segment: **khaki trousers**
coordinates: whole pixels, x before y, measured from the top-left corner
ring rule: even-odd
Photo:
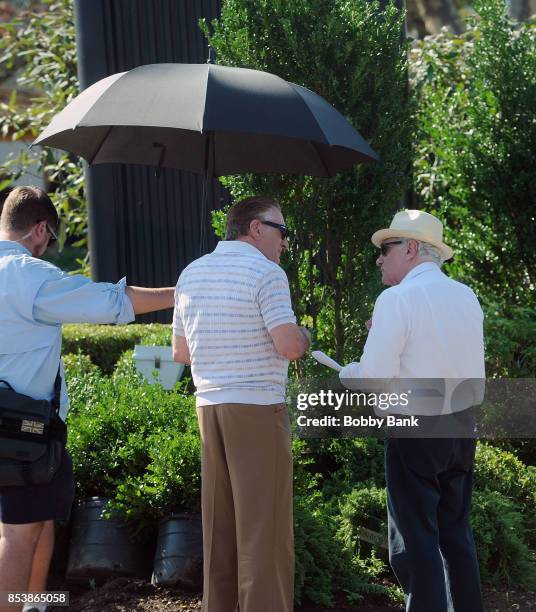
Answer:
[[[293,608],[294,568],[293,518],[292,505],[292,460],[288,410],[284,404],[270,405],[218,404],[197,408],[202,444],[202,497],[204,580],[202,612],[235,612],[238,604],[241,612],[291,612]]]

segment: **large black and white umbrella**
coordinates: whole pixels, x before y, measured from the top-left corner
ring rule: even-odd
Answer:
[[[322,97],[307,89],[265,72],[208,64],[152,64],[109,76],[87,88],[61,111],[33,143],[55,147],[80,155],[91,164],[118,162],[175,168],[217,176],[246,173],[291,173],[329,177],[358,163],[377,160],[378,156],[346,119]]]

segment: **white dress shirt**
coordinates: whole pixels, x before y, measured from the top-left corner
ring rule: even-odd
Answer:
[[[431,378],[458,381],[462,379],[485,379],[483,331],[483,313],[475,294],[469,287],[446,276],[437,265],[430,261],[414,267],[399,284],[388,288],[381,293],[375,304],[371,326],[360,362],[352,363],[342,369],[339,376],[347,387],[360,388],[356,380],[353,385],[350,379],[422,379]],[[413,407],[413,414],[427,414],[426,410],[415,411]]]

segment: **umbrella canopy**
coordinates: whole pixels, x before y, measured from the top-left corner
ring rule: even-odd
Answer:
[[[242,173],[291,173],[330,177],[356,163],[378,160],[377,154],[338,111],[314,92],[265,72],[207,64],[152,64],[109,76],[88,87],[60,112],[33,143],[55,147],[80,155],[92,164],[116,162],[170,167],[217,176]]]

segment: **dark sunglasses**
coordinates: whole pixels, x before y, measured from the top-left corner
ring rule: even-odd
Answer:
[[[290,232],[286,225],[282,224],[279,224],[271,221],[267,221],[261,220],[261,223],[268,226],[273,227],[279,230],[281,235],[281,239],[284,239],[289,237]]]
[[[394,241],[386,243],[382,243],[380,247],[380,251],[382,256],[385,257],[388,253],[390,249],[390,247],[399,244],[403,244],[404,241],[400,240],[398,241]]]

